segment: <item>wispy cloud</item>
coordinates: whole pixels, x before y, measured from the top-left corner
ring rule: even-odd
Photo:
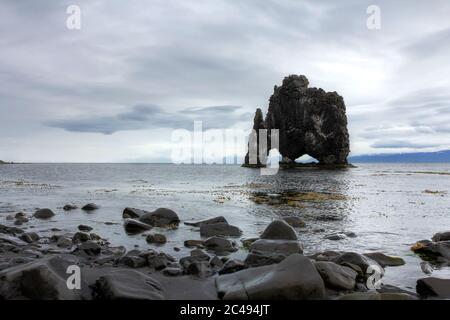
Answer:
[[[252,118],[250,113],[242,113],[242,107],[236,106],[215,106],[183,109],[177,112],[168,112],[159,106],[151,105],[139,105],[132,107],[130,111],[126,111],[113,116],[105,116],[64,119],[47,121],[46,125],[72,132],[86,132],[108,134],[112,134],[116,132],[123,131],[150,129],[160,129],[164,128],[173,129],[193,129],[193,121],[202,121],[204,130],[230,127],[241,121],[248,121]]]

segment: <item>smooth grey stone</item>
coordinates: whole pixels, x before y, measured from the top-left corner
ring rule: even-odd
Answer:
[[[323,299],[325,296],[325,287],[322,278],[312,263],[309,259],[300,254],[293,254],[278,264],[247,269],[230,274],[222,275],[216,278],[216,287],[221,298],[225,300],[262,300],[285,299],[289,300],[308,299]]]
[[[104,300],[162,300],[165,298],[163,289],[160,283],[151,277],[133,270],[118,270],[102,276],[97,280],[93,288],[95,299]]]
[[[297,236],[293,228],[288,224],[284,221],[280,220],[275,220],[269,224],[262,234],[260,238],[262,239],[277,240],[297,240]]]

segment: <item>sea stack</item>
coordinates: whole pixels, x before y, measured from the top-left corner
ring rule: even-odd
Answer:
[[[303,75],[291,75],[284,78],[282,85],[274,87],[274,92],[270,98],[268,111],[264,120],[262,110],[258,108],[255,114],[253,127],[258,133],[258,129],[268,129],[269,138],[271,129],[279,129],[279,151],[283,158],[283,162],[292,162],[304,155],[308,155],[318,160],[320,165],[346,165],[348,155],[350,151],[349,142],[349,134],[347,128],[346,106],[342,97],[337,92],[327,92],[320,88],[310,88],[308,79]],[[244,166],[260,166],[265,163],[265,155],[258,155],[257,162],[251,160],[247,152]],[[255,139],[249,139],[249,144],[259,145],[259,138]],[[270,147],[270,137],[268,143]],[[252,150],[260,150],[256,148]]]

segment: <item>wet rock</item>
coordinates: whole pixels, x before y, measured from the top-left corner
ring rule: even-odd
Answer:
[[[195,222],[184,222],[184,224],[190,226],[199,227],[203,224],[209,224],[224,223],[228,224],[227,220],[222,216],[218,216],[218,217],[213,218]]]
[[[59,236],[56,242],[57,246],[63,248],[67,248],[72,247],[73,244],[72,239],[69,238],[64,236],[61,236],[60,238]]]
[[[9,227],[4,225],[0,225],[0,234],[4,234],[15,235],[24,233],[24,230],[21,229],[17,227]]]
[[[266,255],[258,253],[249,253],[244,261],[247,267],[252,267],[250,268],[265,266],[279,263],[284,260],[287,256],[280,254],[276,254]]]
[[[8,243],[16,247],[19,247],[27,245],[28,244],[24,241],[15,237],[5,234],[0,234],[0,243]]]
[[[346,232],[344,233],[347,237],[352,238],[356,238],[357,236],[357,234],[353,232]]]
[[[201,240],[187,240],[185,241],[184,242],[184,246],[188,248],[192,248],[194,247],[201,248],[205,247],[203,245],[203,241]]]
[[[190,254],[191,257],[197,257],[204,261],[206,261],[210,260],[210,256],[207,253],[200,249],[195,249],[191,251]]]
[[[245,263],[250,267],[254,267],[259,266],[268,265],[280,262],[290,255],[298,253],[303,253],[303,248],[300,242],[293,240],[275,240],[259,239],[253,243],[250,247],[250,252],[246,259],[245,258]]]
[[[101,207],[100,206],[94,203],[89,203],[85,205],[81,208],[84,212],[85,211],[89,212],[97,210]]]
[[[421,262],[420,265],[422,272],[424,272],[426,274],[432,274],[433,270],[432,266],[427,262]]]
[[[310,260],[302,255],[298,254],[293,254],[280,263],[275,265],[253,268],[236,272],[231,274],[221,275],[216,278],[216,287],[219,295],[222,299],[229,300],[261,300],[284,299],[292,300],[305,299],[321,299],[325,297],[325,289],[323,281],[316,269]]]
[[[86,232],[90,232],[89,231],[93,230],[93,228],[89,226],[85,225],[79,225],[78,228],[78,230]]]
[[[161,244],[165,244],[167,241],[166,236],[162,234],[148,234],[146,238],[147,243]]]
[[[416,243],[411,249],[411,250],[429,260],[434,260],[440,258],[447,259],[445,260],[450,260],[450,241],[446,241],[432,242],[427,240],[423,240]]]
[[[20,217],[22,218],[18,218],[14,221],[14,225],[23,225],[25,223],[29,222],[29,219],[25,217]]]
[[[310,256],[310,258],[315,260],[318,261],[331,261],[336,258],[342,254],[342,252],[338,252],[329,250],[327,251],[326,251],[314,254],[315,255]]]
[[[230,259],[224,263],[222,268],[220,269],[218,273],[221,275],[224,274],[228,274],[243,270],[247,268],[247,265],[243,261],[235,259]]]
[[[188,270],[190,265],[191,264],[197,262],[203,261],[204,262],[209,262],[210,258],[210,256],[206,254],[196,254],[192,252],[191,251],[190,256],[181,258],[179,261],[180,264],[184,270]]]
[[[210,259],[209,264],[213,269],[218,269],[222,268],[224,264],[222,260],[217,256],[215,256]]]
[[[283,220],[291,226],[291,227],[296,228],[302,228],[306,226],[305,222],[300,218],[295,216],[291,216],[287,217],[283,217],[282,220]]]
[[[191,263],[186,270],[187,274],[193,275],[201,278],[205,278],[211,276],[215,273],[210,267],[208,262],[206,261],[196,261],[192,263]]]
[[[11,264],[6,262],[1,262],[0,265],[0,271],[7,269],[11,267]],[[1,289],[1,284],[0,287]]]
[[[100,255],[101,251],[101,246],[96,243],[92,241],[87,241],[78,245],[78,246],[75,253],[80,253],[87,256],[96,256]]]
[[[20,239],[28,243],[32,243],[39,240],[40,238],[38,234],[34,232],[27,232],[20,235],[19,238]]]
[[[67,204],[63,206],[63,210],[65,211],[69,211],[74,210],[78,208],[76,205],[72,204]]]
[[[344,295],[339,297],[338,300],[416,300],[416,298],[407,294],[403,293],[380,293],[371,291],[369,292],[357,292]]]
[[[8,227],[7,229],[7,233],[17,236],[17,235],[22,234],[25,232],[23,229],[16,227]]]
[[[241,239],[241,241],[243,245],[244,248],[249,249],[252,243],[253,243],[259,239],[260,238],[250,238],[246,239]]]
[[[102,276],[96,281],[94,287],[93,285],[94,298],[100,300],[162,300],[165,298],[163,289],[160,283],[151,277],[133,270],[119,270],[108,273],[110,274]]]
[[[233,241],[228,240],[221,237],[214,236],[209,238],[204,241],[204,245],[208,250],[212,250],[213,251],[217,254],[222,255],[229,253],[234,252],[238,250],[236,243]]]
[[[284,221],[280,220],[274,220],[274,221],[270,223],[262,234],[260,238],[262,239],[277,240],[297,240],[297,237],[295,232],[293,228],[288,224]]]
[[[354,288],[356,283],[357,272],[350,268],[345,266],[341,266],[332,262],[320,261],[314,263],[317,270],[320,274],[324,282],[327,287],[339,290],[350,290]]]
[[[124,209],[123,213],[123,217],[124,219],[129,218],[138,218],[143,215],[151,212],[139,209],[127,207],[127,208]]]
[[[124,256],[120,258],[119,263],[123,264],[131,268],[140,268],[146,266],[147,266],[147,260],[145,257],[139,256],[139,252],[133,251],[131,251]]]
[[[386,284],[381,284],[381,286],[378,290],[377,288],[377,292],[382,293],[402,293],[407,294],[413,297],[417,298],[417,297],[416,293],[402,289],[398,287],[392,285]]]
[[[255,115],[253,129],[279,129],[279,151],[286,162],[294,160],[303,155],[307,154],[317,159],[321,165],[346,165],[349,152],[349,137],[347,126],[346,108],[342,97],[335,92],[326,92],[322,89],[308,88],[309,82],[304,75],[291,75],[284,78],[282,85],[274,87],[274,92],[270,99],[267,115],[264,120],[261,110],[259,108]],[[248,153],[245,158],[245,165],[266,163],[265,155],[251,160]],[[258,150],[259,141],[251,137],[249,144],[254,150]]]
[[[86,241],[91,240],[91,238],[89,234],[85,232],[80,232],[82,231],[75,233],[72,239],[72,242],[76,244],[81,242],[85,242]]]
[[[60,257],[55,255],[54,257],[40,259],[28,264],[23,264],[4,270],[0,272],[0,299],[16,300],[17,299],[46,300],[77,300],[88,294],[84,291],[88,286],[82,281],[81,286],[82,290],[69,290],[66,283],[67,275],[67,268],[71,265],[77,264],[77,260]]]
[[[179,225],[180,220],[177,214],[173,211],[169,209],[165,208],[159,208],[152,212],[147,213],[139,217],[139,221],[143,222],[150,225],[157,227],[175,227]]]
[[[416,290],[419,295],[423,297],[434,297],[446,299],[450,299],[450,279],[444,279],[433,277],[427,277],[429,278],[424,278],[417,280]]]
[[[380,252],[374,252],[370,253],[365,253],[364,255],[372,259],[377,262],[378,262],[378,264],[384,268],[384,267],[389,266],[401,266],[405,264],[405,261],[400,257],[388,256]]]
[[[334,234],[326,235],[324,238],[328,240],[337,241],[345,239],[347,237],[343,234],[337,233]]]
[[[133,219],[125,219],[124,224],[125,231],[130,234],[135,234],[139,233],[152,229],[152,226],[149,225],[140,221]]]
[[[53,211],[49,209],[45,208],[44,209],[40,209],[36,211],[35,212],[33,215],[35,218],[40,219],[48,219],[54,216],[55,215]]]
[[[366,256],[357,253],[351,252],[346,252],[333,259],[332,261],[340,265],[348,266],[349,267],[360,273],[360,276],[365,278],[371,275],[366,272],[370,265],[372,269],[379,270],[384,275],[384,270],[377,262],[370,258]]]
[[[269,254],[281,254],[287,257],[288,256],[295,253],[303,253],[303,248],[300,242],[293,240],[273,240],[259,239],[253,243],[250,247],[250,252],[254,253]]]
[[[434,242],[445,241],[449,241],[450,239],[450,231],[446,231],[448,232],[444,232],[436,233],[432,238],[432,239]]]
[[[163,270],[163,274],[166,276],[173,277],[175,277],[183,275],[183,270],[180,268],[172,267],[168,267]]]
[[[157,254],[151,254],[147,256],[147,263],[149,267],[154,269],[156,270],[160,270],[164,269],[168,266],[173,262],[176,260],[172,257],[164,253],[159,253]]]
[[[230,225],[227,223],[217,223],[213,224],[202,224],[200,227],[200,235],[203,237],[224,236],[236,237],[240,236],[242,232],[238,227]]]
[[[14,219],[22,219],[27,217],[27,216],[26,214],[22,212],[19,212],[14,215]]]

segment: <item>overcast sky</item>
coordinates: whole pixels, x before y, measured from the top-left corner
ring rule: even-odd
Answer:
[[[12,161],[83,162],[166,161],[170,158],[172,129],[193,129],[193,120],[202,120],[205,128],[251,128],[254,109],[260,106],[265,112],[274,87],[288,74],[305,74],[313,86],[340,93],[346,102],[352,154],[443,150],[450,147],[450,1],[374,1],[353,0],[335,1],[265,0],[145,0],[33,1],[1,0],[0,5],[0,159]],[[66,7],[72,4],[81,7],[81,30],[68,30]],[[368,5],[377,4],[381,10],[381,30],[369,30],[366,25]]]

